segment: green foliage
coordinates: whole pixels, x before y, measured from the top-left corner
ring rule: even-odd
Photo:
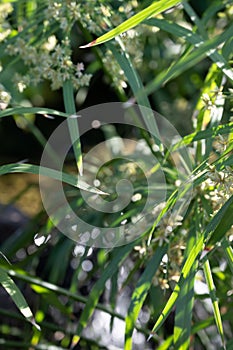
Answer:
[[[233,14],[232,1],[144,1],[128,0],[124,2],[107,0],[91,1],[0,1],[0,133],[6,120],[11,119],[26,134],[31,133],[44,150],[48,134],[36,123],[44,119],[67,120],[74,156],[69,154],[62,171],[23,162],[6,163],[1,159],[0,174],[4,180],[12,173],[28,173],[63,182],[63,187],[72,209],[95,227],[123,227],[123,222],[141,223],[141,235],[124,245],[107,249],[90,247],[74,242],[62,235],[43,209],[28,220],[28,224],[8,237],[0,245],[1,255],[7,259],[0,259],[0,283],[22,314],[1,305],[0,345],[7,349],[76,349],[110,349],[112,345],[125,350],[147,348],[167,349],[212,348],[231,349],[233,322],[231,317],[233,256],[232,246],[233,228],[233,123],[231,115],[233,88],[232,54]],[[115,139],[121,145],[124,140],[121,130],[114,125],[100,128],[109,147],[103,154],[95,154],[87,166],[89,172],[94,173],[101,186],[81,180],[85,163],[85,152],[79,132],[81,122],[75,116],[78,110],[90,105],[88,98],[93,90],[96,97],[103,89],[108,89],[118,101],[126,103],[137,102],[145,125],[150,132],[135,127],[130,134],[154,160],[154,166],[146,175],[131,163],[130,155],[123,165],[121,159],[114,159],[111,149]],[[96,214],[86,203],[81,191],[102,196],[108,203],[118,197],[114,188],[121,177],[134,182],[136,201],[132,200],[122,212]],[[145,179],[161,170],[165,176],[167,193],[163,203],[151,203],[147,214],[138,218],[149,192]],[[167,117],[183,136],[168,147],[162,146],[160,125],[155,120],[152,107]],[[174,158],[185,146],[191,155],[190,164],[185,163],[185,156],[179,160],[184,168],[189,170],[189,176],[180,179]],[[176,209],[191,189],[192,193],[189,206],[183,216]],[[105,159],[107,152],[112,156],[101,169],[97,169],[99,157]],[[28,186],[7,203],[14,204],[29,190]],[[100,88],[96,82],[101,71],[105,84]],[[116,340],[115,328],[122,330],[121,341]],[[154,191],[161,191],[160,184],[154,183]],[[61,208],[59,214],[64,216],[66,211]],[[173,314],[172,328],[168,323]],[[199,290],[204,286],[205,295]],[[12,138],[11,143],[18,149]]]

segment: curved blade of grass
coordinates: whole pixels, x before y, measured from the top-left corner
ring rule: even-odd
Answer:
[[[51,252],[47,260],[46,266],[45,269],[46,273],[44,274],[48,279],[51,283],[57,284],[59,285],[64,284],[65,278],[66,277],[70,262],[70,256],[72,255],[72,251],[74,247],[74,244],[72,240],[68,239],[63,239],[63,236],[62,238],[56,245],[56,249],[52,251]],[[61,263],[62,260],[62,265]]]
[[[158,18],[151,18],[147,20],[143,23],[157,27],[167,32],[180,38],[186,42],[191,44],[197,47],[203,44],[206,39],[207,34],[202,37],[196,33],[194,33],[190,30],[179,25],[175,23],[166,21],[166,20]],[[220,53],[216,51],[210,50],[210,52],[207,51],[206,53],[219,68],[232,80],[232,70],[228,64],[227,63],[227,59],[225,55],[221,55]],[[233,37],[229,34],[229,39],[226,39],[227,41]]]
[[[12,279],[7,273],[7,272],[0,268],[0,283],[6,291],[10,296],[13,301],[16,305],[17,307],[26,319],[40,331],[40,327],[36,324],[32,313],[23,295],[15,283]]]
[[[151,109],[150,102],[145,92],[144,94],[144,87],[141,80],[139,76],[134,68],[129,56],[123,49],[121,53],[111,44],[108,44],[108,46],[112,52],[115,58],[125,74],[129,84],[136,99],[142,114],[143,119],[148,129],[154,137],[156,143],[160,148],[161,144],[160,139],[159,132],[153,112]],[[144,106],[148,108],[146,109],[140,108],[140,106]],[[140,95],[138,94],[139,90],[141,93]]]
[[[209,291],[210,297],[212,302],[215,320],[218,330],[219,333],[222,341],[222,345],[225,350],[225,344],[223,328],[220,310],[219,311],[219,307],[216,295],[216,291],[213,279],[209,262],[207,259],[203,265],[204,272],[207,284]]]
[[[223,2],[221,1],[215,1],[211,4],[207,8],[202,16],[200,20],[203,24],[205,27],[208,22],[208,21],[214,17],[216,13],[223,9],[225,9],[227,4],[231,4],[233,2],[230,0],[228,1]]]
[[[194,10],[193,7],[191,7],[187,1],[183,5],[184,9],[188,15],[189,15],[191,20],[195,23],[203,39],[203,41],[208,39],[208,34],[206,30],[205,29],[205,24],[206,24],[205,20],[201,20],[197,14]],[[216,51],[214,52],[213,53],[211,49],[210,54],[208,53],[207,53],[221,70],[227,76],[232,80],[232,75],[233,71],[229,65],[225,66],[224,61],[226,62],[225,57],[224,59],[225,56]],[[226,41],[232,37],[232,30],[227,37],[226,36],[224,41]],[[209,6],[206,11],[208,16],[208,12]],[[222,35],[226,32],[224,32],[220,35]],[[226,7],[227,3],[225,3]]]
[[[230,267],[232,274],[233,272],[233,250],[231,246],[229,241],[225,238],[224,238],[221,243],[222,248],[224,249],[224,253]]]
[[[140,23],[144,20],[154,15],[154,16],[159,14],[164,11],[165,11],[181,2],[179,1],[181,0],[159,0],[161,1],[156,1],[146,8],[125,21],[118,26],[91,42],[86,45],[80,46],[80,48],[85,48],[95,46],[103,43],[112,39],[126,31],[134,27]]]
[[[125,321],[126,322],[125,335],[125,343],[124,350],[132,350],[132,337],[135,323],[137,319],[151,285],[153,277],[158,268],[163,257],[166,252],[168,247],[164,246],[165,247],[159,247],[155,252],[155,253],[151,259],[147,264],[145,270],[141,276],[137,284],[132,296],[131,301]]]
[[[231,196],[227,203],[229,203],[228,207],[224,213],[222,217],[220,222],[219,222],[212,235],[208,242],[208,245],[213,246],[218,242],[220,242],[225,235],[226,232],[230,229],[233,224],[233,196]]]
[[[218,226],[222,226],[222,230],[221,235],[225,234],[229,226],[224,226],[225,213],[228,212],[229,216],[228,208],[232,205],[233,201],[233,195],[221,208],[208,224],[204,232],[200,236],[197,241],[195,246],[192,249],[182,269],[180,278],[174,289],[174,290],[170,297],[161,314],[155,324],[152,330],[151,335],[149,338],[152,337],[168,316],[176,301],[179,295],[181,288],[191,269],[197,257],[200,253],[204,247],[204,245],[209,238],[214,234],[215,230]],[[232,208],[231,210],[231,216],[232,214]]]
[[[174,151],[181,147],[185,145],[188,145],[196,141],[213,138],[219,135],[228,134],[232,133],[233,131],[233,122],[230,122],[232,123],[217,125],[219,126],[214,126],[205,130],[197,131],[191,134],[185,136],[170,149]]]
[[[118,294],[119,287],[118,289],[118,274],[119,272],[117,268],[117,271],[112,275],[111,280],[111,286],[109,299],[110,305],[113,311],[116,307]],[[114,317],[111,317],[110,326],[110,330],[112,333],[114,322]]]
[[[75,176],[62,172],[60,172],[56,170],[47,168],[40,166],[30,164],[20,163],[12,163],[14,164],[9,164],[0,166],[0,175],[2,175],[10,173],[28,173],[46,176],[52,178],[56,180],[62,181],[77,188],[98,194],[106,195],[107,193],[104,192],[97,189],[82,181],[78,181],[78,180]]]
[[[58,296],[53,292],[45,288],[32,284],[31,283],[31,287],[33,291],[39,295],[45,300],[46,304],[50,306],[50,307],[53,306],[60,311],[65,315],[68,317],[72,317],[72,314],[69,308],[60,301]]]
[[[83,164],[82,157],[81,144],[80,140],[79,133],[78,121],[74,118],[68,118],[67,122],[68,124],[69,131],[72,144],[75,156],[77,168],[81,176],[83,173]],[[76,115],[76,111],[74,97],[74,91],[73,86],[71,81],[69,80],[70,81],[65,81],[63,85],[63,95],[65,108],[66,112],[72,116],[72,115]]]
[[[173,335],[169,336],[163,343],[162,341],[162,344],[157,347],[156,350],[167,350],[171,349],[172,344],[173,340]]]
[[[77,335],[78,337],[77,342],[79,341],[82,331],[87,324],[94,311],[100,297],[105,287],[106,281],[112,277],[112,276],[117,270],[119,266],[128,255],[131,251],[137,242],[137,240],[127,245],[117,248],[115,248],[113,257],[108,265],[102,273],[101,277],[99,279],[92,289],[89,295],[88,300],[82,313],[80,319],[79,324],[77,330]]]
[[[229,229],[229,225],[224,225],[225,220],[227,215],[231,217],[232,220],[232,214],[233,196],[231,196],[212,219],[208,225],[205,231],[205,241],[206,239],[208,245],[210,244],[212,237],[215,237],[215,232],[217,231],[218,233],[219,228],[222,227],[222,233],[221,231],[220,241],[224,235],[228,230]],[[218,240],[214,241],[217,242],[217,241]]]
[[[76,293],[73,293],[66,289],[54,284],[45,281],[33,276],[31,276],[24,271],[22,270],[17,269],[17,271],[12,269],[10,271],[5,265],[0,263],[0,265],[3,270],[7,272],[9,276],[16,278],[27,283],[28,283],[34,287],[38,285],[41,289],[41,293],[44,288],[43,294],[47,290],[55,293],[59,295],[63,295],[73,300],[77,301],[81,303],[86,304],[88,300],[88,297],[85,297]],[[116,312],[107,306],[98,303],[95,307],[95,308],[123,321],[124,321],[125,317],[117,312]],[[147,335],[149,334],[148,330],[142,328],[136,325],[136,329],[140,332]],[[71,334],[74,334],[75,330],[74,332]]]
[[[4,110],[0,111],[0,118],[8,116],[11,116],[15,114],[26,114],[30,113],[35,114],[41,114],[45,116],[49,115],[56,116],[69,117],[70,115],[71,114],[61,112],[53,109],[38,107],[15,107],[13,108],[8,108]]]
[[[196,270],[198,264],[197,259],[191,267],[190,272],[185,280],[180,292],[176,305],[175,319],[174,334],[173,340],[175,349],[184,350],[188,350],[190,343],[191,328],[192,316],[192,312],[194,300],[194,282]],[[188,256],[196,242],[196,235],[194,230],[192,230],[189,237],[185,254],[186,254],[185,259]]]
[[[233,37],[230,37],[225,43],[223,46],[222,51],[222,53],[226,60],[227,59],[228,61],[229,57],[231,57],[232,53],[233,41]]]
[[[9,270],[3,265],[1,265],[1,269],[8,273],[9,276],[14,277],[18,279],[26,282],[33,286],[39,286],[41,289],[41,293],[43,289],[53,292],[57,294],[66,296],[72,299],[73,300],[86,304],[88,299],[88,297],[84,297],[75,293],[73,293],[66,289],[58,286],[52,283],[47,282],[39,279],[39,278],[31,276],[25,273],[25,271],[20,270],[14,271],[13,269]],[[124,320],[124,317],[120,314],[116,312],[113,311],[107,307],[103,305],[97,303],[96,308],[98,309],[108,313],[113,316],[122,320]]]
[[[156,19],[150,19],[145,22],[151,25],[153,24],[156,26],[178,36],[195,45],[195,49],[191,51],[191,53],[183,55],[173,66],[169,69],[163,71],[154,78],[145,88],[146,93],[148,95],[170,80],[176,77],[182,73],[186,70],[192,67],[201,61],[204,57],[209,56],[217,65],[229,79],[233,82],[233,72],[224,57],[217,51],[217,47],[222,43],[229,39],[232,35],[233,29],[233,25],[230,25],[224,32],[217,36],[213,38],[206,40],[201,37],[182,27],[175,24]]]
[[[143,22],[146,24],[152,26],[154,26],[162,30],[182,39],[183,40],[193,45],[197,45],[201,43],[202,42],[201,37],[197,34],[186,28],[173,22],[170,22],[164,19],[156,18],[150,18]]]
[[[204,247],[204,235],[202,235],[198,240],[196,244],[192,249],[182,269],[181,274],[179,281],[176,285],[169,299],[162,312],[154,326],[152,330],[151,335],[149,339],[153,336],[160,326],[162,325],[172,309],[179,295],[181,289],[183,285],[184,281],[187,277],[197,257],[200,253],[201,251]]]

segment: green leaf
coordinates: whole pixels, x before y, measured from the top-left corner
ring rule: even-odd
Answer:
[[[169,336],[162,344],[157,347],[157,350],[167,350],[171,349],[172,344],[173,340],[173,335],[171,336]]]
[[[231,4],[231,0],[227,1],[214,1],[211,3],[210,4],[205,11],[200,20],[203,24],[204,25],[206,26],[209,20],[213,18],[217,12],[221,11],[221,10],[226,8],[226,5]]]
[[[225,350],[225,344],[223,328],[221,317],[221,315],[219,307],[218,302],[215,291],[215,287],[213,279],[209,262],[207,259],[203,265],[204,272],[211,299],[214,313],[215,321],[222,341],[222,345]]]
[[[31,287],[37,294],[42,296],[48,306],[53,306],[69,317],[73,316],[72,315],[71,312],[68,307],[65,306],[59,299],[57,295],[53,292],[45,288],[37,286],[32,284]]]
[[[222,223],[222,227],[221,236],[225,236],[224,235],[229,226],[223,224],[223,218],[225,218],[226,211],[232,218],[232,210],[231,208],[230,215],[228,210],[231,206],[233,201],[233,195],[221,208],[208,224],[204,232],[200,234],[200,236],[197,241],[196,244],[192,249],[189,255],[186,260],[182,269],[180,278],[173,291],[170,297],[161,314],[155,324],[152,330],[150,338],[152,337],[168,316],[171,310],[176,302],[185,279],[186,279],[196,259],[204,247],[204,245],[207,241],[211,239],[211,237],[214,233],[220,222]]]
[[[40,327],[36,324],[32,313],[24,297],[19,289],[15,283],[12,279],[7,273],[7,272],[0,268],[0,283],[9,295],[25,318],[40,331]]]
[[[118,270],[112,275],[111,280],[111,284],[110,295],[109,299],[110,305],[113,311],[116,307],[117,303],[117,299],[119,290],[118,285],[118,276],[119,272]],[[112,315],[110,323],[110,327],[111,333],[113,328],[114,322],[114,318]]]
[[[165,20],[156,19],[151,19],[145,22],[150,25],[154,25],[168,32],[177,36],[194,45],[194,49],[190,53],[186,53],[182,56],[167,70],[167,69],[159,73],[145,88],[147,94],[151,93],[167,82],[171,79],[176,77],[182,73],[186,70],[192,67],[202,60],[204,57],[209,56],[217,65],[230,80],[233,81],[233,72],[231,68],[228,64],[224,57],[217,51],[218,46],[222,43],[229,39],[232,35],[233,25],[230,25],[224,32],[219,35],[207,40],[202,37],[183,27],[173,23],[166,22]]]
[[[151,285],[153,277],[158,268],[163,257],[166,252],[168,247],[164,246],[165,247],[159,247],[155,252],[151,260],[147,263],[146,268],[139,280],[133,293],[127,315],[125,320],[126,324],[125,333],[125,345],[124,350],[132,350],[132,336],[134,328],[135,323],[137,319]]]
[[[210,11],[209,12],[210,7],[208,7],[206,13],[205,11],[206,16],[204,20],[204,15],[201,21],[201,19],[200,19],[194,10],[187,1],[183,5],[184,9],[188,15],[189,15],[191,20],[195,23],[197,28],[201,35],[203,39],[203,41],[208,39],[208,34],[205,28],[206,22],[206,20],[211,18],[209,16],[211,12],[212,12],[213,16],[216,12],[217,8],[215,7],[214,11]],[[221,69],[223,73],[227,76],[232,80],[233,73],[232,69],[229,65],[225,66],[226,60],[225,61],[225,56],[220,54],[219,52],[211,50],[210,55],[211,59],[215,62],[219,69]],[[228,29],[221,33],[222,35],[227,33],[225,32],[228,32],[228,34],[225,37],[225,41],[232,37],[231,30],[229,33],[228,31]],[[226,2],[225,5],[225,9],[228,7],[226,6],[232,2]],[[209,53],[206,54],[209,55]]]
[[[192,249],[182,269],[181,274],[179,281],[176,285],[169,299],[162,312],[154,326],[151,333],[152,337],[158,329],[163,323],[168,316],[176,301],[179,295],[181,288],[183,285],[184,281],[187,277],[197,257],[200,253],[204,246],[204,235],[202,235],[198,240],[196,244]]]
[[[121,53],[111,44],[108,44],[108,48],[109,47],[118,63],[124,72],[130,86],[139,106],[143,119],[147,128],[155,139],[155,143],[159,146],[161,146],[159,132],[153,112],[151,108],[149,100],[144,90],[143,84],[139,76],[134,68],[129,56],[123,49]],[[142,93],[139,95],[139,91]]]
[[[112,277],[112,276],[117,270],[119,266],[125,259],[133,248],[137,241],[135,241],[130,244],[117,248],[114,250],[112,259],[106,268],[102,272],[101,276],[92,289],[89,295],[88,300],[82,313],[80,319],[79,324],[77,330],[77,334],[80,338],[82,330],[86,326],[88,321],[92,315],[94,311],[100,297],[105,287],[106,281]]]
[[[65,238],[67,237],[62,237],[62,238],[56,245],[56,250],[55,250],[51,252],[46,265],[47,271],[45,275],[48,276],[49,281],[55,284],[61,285],[60,284],[64,283],[67,273],[69,269],[70,260],[72,255],[72,251],[74,247],[74,243],[72,240]]]
[[[232,216],[233,210],[233,196],[231,196],[229,200],[224,204],[226,206],[226,210],[224,212],[217,226],[213,232],[210,239],[209,238],[208,245],[210,245],[211,246],[217,244],[215,243],[220,242],[225,235],[226,232],[230,229],[233,224],[233,214]]]
[[[191,328],[192,316],[192,312],[194,300],[194,282],[197,266],[197,259],[191,267],[190,272],[184,282],[178,297],[177,304],[176,302],[175,320],[174,335],[173,340],[175,349],[184,350],[189,349],[190,341]],[[196,236],[194,230],[190,235],[188,242],[187,247],[185,254],[186,259],[196,242]]]
[[[214,126],[205,130],[199,131],[197,131],[191,134],[185,136],[178,142],[172,147],[171,151],[174,151],[182,146],[191,144],[193,142],[205,139],[208,139],[213,138],[219,135],[228,134],[232,133],[233,131],[233,122],[231,122],[231,123]]]
[[[16,271],[12,269],[10,271],[9,269],[5,267],[5,264],[1,264],[1,268],[8,273],[9,276],[16,278],[30,284],[34,287],[35,285],[41,287],[40,291],[43,293],[45,292],[44,289],[46,289],[53,292],[57,294],[66,296],[71,299],[77,301],[81,303],[86,304],[89,298],[90,297],[85,297],[76,293],[73,293],[66,289],[52,283],[47,282],[40,279],[36,277],[26,274],[25,271],[19,270]],[[124,320],[124,316],[112,310],[108,307],[104,305],[98,303],[95,307],[100,310],[105,312],[123,321]],[[140,329],[141,333],[142,332],[144,331]],[[139,327],[136,328],[139,329]]]
[[[35,114],[40,114],[45,116],[46,117],[48,115],[56,116],[69,117],[70,115],[71,114],[64,113],[53,109],[38,107],[16,107],[12,108],[8,108],[4,110],[0,111],[0,118],[8,116],[12,116],[15,114],[26,114],[30,113]]]
[[[82,157],[81,144],[80,140],[79,133],[78,121],[74,118],[68,118],[67,123],[68,121],[68,126],[71,140],[76,160],[76,164],[79,172],[81,176],[83,173],[83,164]],[[73,86],[71,81],[69,80],[70,81],[65,81],[63,85],[63,94],[65,109],[67,113],[71,116],[76,115],[76,112],[74,96],[74,91]]]
[[[181,2],[178,0],[159,0],[161,1],[156,1],[152,3],[153,4],[149,6],[135,15],[125,21],[115,28],[106,33],[93,41],[84,46],[80,46],[81,48],[85,48],[95,46],[103,43],[112,39],[126,31],[134,27],[140,23],[144,20],[152,16],[158,15],[162,12],[167,10],[172,7],[176,5]]]
[[[224,253],[227,260],[232,273],[233,273],[233,250],[231,246],[229,241],[225,238],[224,238],[221,243],[222,248],[224,249]]]
[[[82,181],[78,181],[78,180],[75,176],[62,172],[52,169],[40,166],[30,164],[22,163],[12,163],[14,164],[9,164],[0,166],[0,175],[2,175],[10,173],[26,173],[37,174],[49,177],[56,180],[62,181],[75,187],[84,190],[94,193],[99,194],[106,195],[106,193],[99,190],[93,187]]]

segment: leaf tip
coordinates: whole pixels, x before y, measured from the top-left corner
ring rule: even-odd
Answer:
[[[41,328],[36,322],[34,318],[30,320],[31,324],[39,331],[41,332]]]
[[[83,164],[82,163],[78,165],[79,174],[82,178],[83,174]]]
[[[147,339],[147,342],[149,342],[153,337],[155,335],[154,332],[151,332],[151,333]]]
[[[49,115],[46,113],[44,114],[42,114],[45,118],[50,119],[55,119],[53,116]]]
[[[79,48],[86,48],[94,46],[96,43],[96,39],[91,42],[85,45],[79,46]]]

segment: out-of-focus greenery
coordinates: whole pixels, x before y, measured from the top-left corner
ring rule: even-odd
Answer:
[[[0,339],[0,346],[5,349],[155,349],[232,349],[232,309],[233,233],[233,167],[232,147],[233,123],[231,118],[232,98],[233,1],[145,1],[129,0],[68,1],[31,0],[6,1],[0,0],[0,125],[1,149],[0,184],[3,194],[0,204],[11,205],[0,207],[1,242],[0,281],[2,285]],[[37,186],[34,181],[19,183],[19,190],[12,193],[13,173],[25,172],[36,175],[42,170],[30,160],[37,163],[50,133],[62,120],[84,108],[98,103],[111,101],[134,102],[157,111],[166,117],[177,129],[182,136],[181,140],[174,141],[171,149],[162,150],[152,136],[158,132],[156,123],[143,113],[144,121],[151,134],[135,129],[126,131],[124,126],[102,128],[95,142],[104,139],[111,142],[113,135],[120,143],[126,135],[138,141],[143,149],[160,162],[166,176],[167,198],[147,214],[152,218],[149,231],[142,225],[141,234],[136,240],[114,249],[92,248],[72,241],[59,232],[42,208],[30,212],[30,196],[27,210],[28,218],[22,217],[21,226],[12,226],[13,206],[21,203],[19,209],[23,210],[24,196]],[[148,191],[145,174],[129,162],[123,163],[118,159],[110,161],[98,172],[101,190],[110,194],[109,200],[116,198],[115,186],[121,177],[134,180],[135,196],[123,213],[97,214],[88,208],[78,189],[98,190],[85,183],[76,185],[76,173],[83,170],[83,154],[93,145],[92,134],[79,138],[79,118],[68,118],[68,126],[72,141],[76,140],[67,162],[63,176],[64,187],[71,205],[97,228],[107,224],[118,227],[125,219],[134,224],[145,203]],[[192,171],[190,178],[183,185],[177,175],[172,155],[181,146],[186,146],[191,155]],[[192,199],[184,217],[169,214],[190,184],[190,179],[193,185]],[[53,169],[43,168],[43,173],[51,178],[61,179]],[[4,193],[9,186],[9,200]],[[29,158],[25,164],[16,162]]]

